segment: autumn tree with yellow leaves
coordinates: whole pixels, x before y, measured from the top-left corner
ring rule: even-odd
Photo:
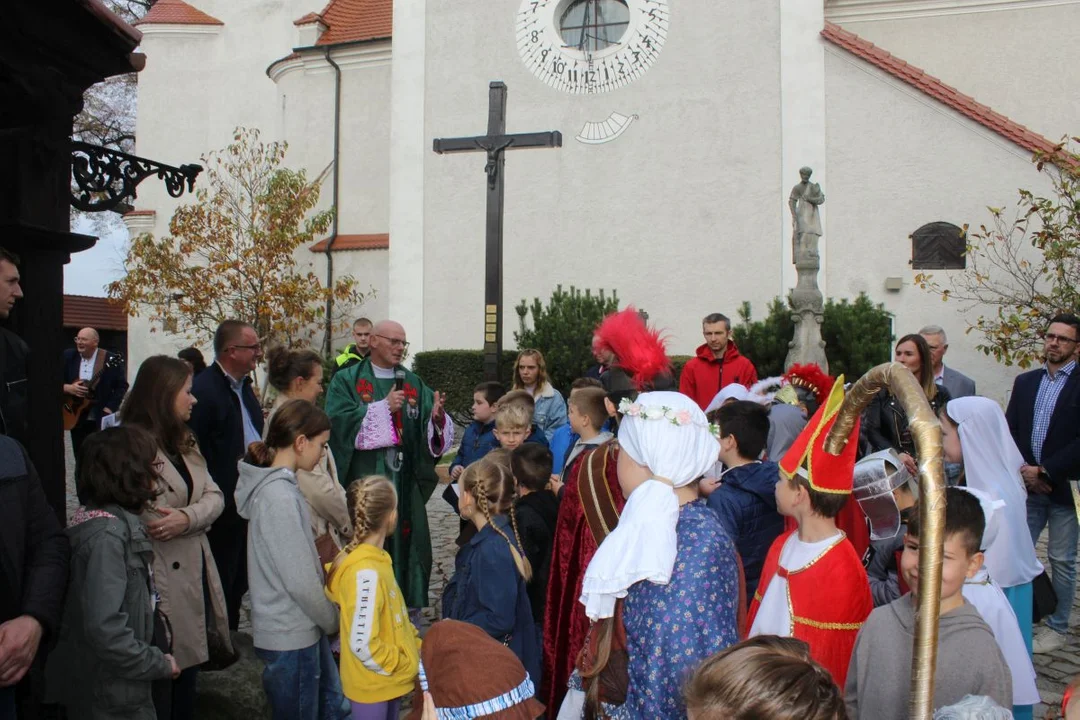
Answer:
[[[205,342],[222,320],[233,317],[252,324],[263,342],[279,342],[293,345],[310,343],[317,333],[334,333],[346,325],[348,315],[364,298],[352,276],[338,276],[330,288],[323,286],[305,249],[297,260],[297,250],[328,230],[333,216],[330,211],[314,212],[320,193],[319,181],[309,181],[304,171],[283,167],[287,143],[263,143],[257,129],[238,128],[230,145],[201,158],[206,170],[199,180],[195,203],[176,208],[169,225],[169,235],[159,239],[147,233],[132,239],[125,260],[125,278],[108,284],[108,296],[122,303],[131,316],[145,314],[166,330]]]

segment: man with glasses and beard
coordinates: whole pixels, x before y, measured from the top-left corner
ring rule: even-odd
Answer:
[[[431,544],[425,505],[438,483],[434,468],[438,458],[449,449],[453,438],[453,423],[444,411],[442,393],[432,390],[416,375],[401,364],[408,346],[404,328],[397,322],[386,320],[374,324],[370,336],[370,354],[359,363],[339,370],[333,377],[328,389],[325,409],[332,422],[330,446],[337,465],[339,479],[346,487],[354,480],[372,474],[383,475],[391,479],[397,491],[399,527],[386,542],[386,550],[390,553],[396,577],[411,613],[428,604],[428,586],[432,564]]]
[[[230,629],[234,631],[238,628],[241,600],[247,589],[246,537],[247,523],[238,515],[234,497],[238,476],[238,464],[250,443],[261,440],[264,422],[262,408],[252,388],[252,374],[262,357],[261,344],[255,330],[250,324],[237,320],[226,320],[219,325],[214,336],[215,361],[193,381],[191,392],[196,398],[189,425],[194,433],[210,474],[224,495],[226,508],[207,534],[218,569],[226,601]]]
[[[1020,471],[1028,492],[1027,507],[1029,529],[1035,544],[1045,527],[1049,525],[1048,551],[1051,579],[1058,601],[1056,611],[1046,618],[1046,626],[1033,638],[1034,653],[1050,653],[1066,644],[1076,582],[1077,543],[1080,535],[1072,483],[1080,479],[1080,375],[1077,371],[1077,349],[1080,342],[1080,318],[1070,312],[1053,317],[1044,334],[1044,367],[1019,375],[1015,380],[1006,415],[1012,436],[1025,461]]]

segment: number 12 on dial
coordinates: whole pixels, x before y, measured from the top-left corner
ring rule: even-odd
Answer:
[[[526,66],[539,78],[554,89],[574,94],[599,93],[617,89],[640,77],[655,61],[667,37],[670,13],[668,0],[523,0],[517,15],[516,32],[518,50]]]

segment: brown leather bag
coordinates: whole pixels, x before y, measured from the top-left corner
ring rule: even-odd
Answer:
[[[315,538],[315,546],[319,557],[321,569],[325,572],[326,566],[334,560],[338,554],[340,550],[336,542],[330,533],[325,533]]]

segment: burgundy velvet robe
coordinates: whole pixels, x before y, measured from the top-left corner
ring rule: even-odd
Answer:
[[[594,519],[598,517],[597,508],[601,508],[602,521],[598,523],[599,541],[613,529],[625,504],[616,473],[618,450],[617,440],[612,440],[596,448],[582,453],[564,473],[565,484],[553,540],[550,575],[547,588],[543,635],[543,668],[541,700],[547,706],[547,718],[555,719],[567,690],[567,683],[589,628],[589,621],[579,600],[585,571],[598,547],[598,540],[586,517],[586,502]]]

